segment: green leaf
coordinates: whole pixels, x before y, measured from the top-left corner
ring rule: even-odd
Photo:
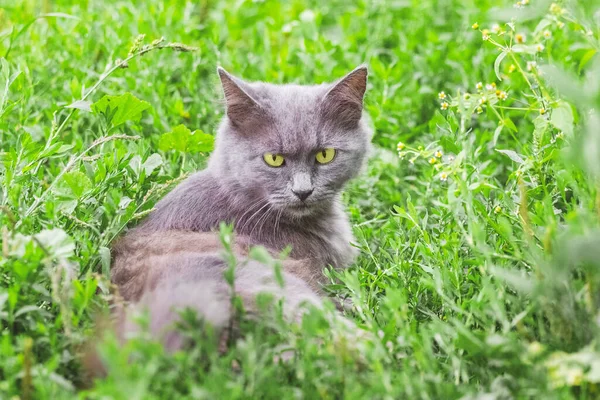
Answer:
[[[111,252],[110,249],[104,246],[101,246],[98,251],[102,267],[102,273],[105,278],[110,279]]]
[[[162,165],[163,161],[161,156],[157,153],[153,153],[155,154],[150,155],[142,165],[144,169],[146,176],[148,176],[157,168]]]
[[[92,188],[92,183],[90,179],[84,173],[77,171],[71,171],[64,174],[64,175],[59,183],[56,185],[55,192],[67,197],[76,199],[80,197],[87,191]]]
[[[118,126],[128,121],[133,121],[137,122],[140,120],[142,112],[152,107],[148,102],[144,101],[138,99],[130,93],[126,93],[118,96],[113,96],[107,95],[105,96],[97,102],[91,105],[91,109],[94,113],[104,115],[109,119],[110,124],[114,127]]]
[[[254,260],[258,261],[264,264],[269,265],[273,263],[273,258],[266,249],[262,246],[252,246],[249,252],[249,257]]]
[[[517,132],[518,130],[514,123],[513,122],[510,118],[506,117],[502,121],[504,125],[514,132]]]
[[[56,228],[49,230],[44,230],[34,236],[39,243],[52,255],[58,257],[68,257],[74,254],[75,245],[72,238],[67,233],[61,229]]]
[[[497,143],[497,141],[502,130],[505,125],[503,124],[499,124],[497,128],[495,129],[492,142],[495,147]]]
[[[500,73],[500,67],[501,63],[506,56],[507,55],[507,51],[502,51],[498,56],[495,61],[494,64],[494,70],[496,75],[501,82],[502,80]]]
[[[66,108],[70,108],[77,109],[88,112],[91,112],[91,103],[90,101],[82,100],[78,100],[64,107]]]
[[[496,149],[496,151],[497,151],[508,156],[511,160],[519,164],[523,164],[525,162],[521,156],[519,154],[512,150],[508,150]]]
[[[449,136],[442,136],[440,140],[440,143],[445,151],[448,152],[455,153],[453,154],[458,154],[461,150],[457,143],[457,141]]]
[[[596,55],[597,51],[596,49],[589,49],[582,57],[579,64],[578,71],[580,73],[588,62]]]
[[[575,75],[553,65],[545,65],[539,67],[540,71],[544,74],[547,82],[561,93],[565,97],[577,105],[578,104],[582,105],[590,102],[591,100],[590,96],[586,94],[586,92],[583,86]]]
[[[537,47],[538,46],[532,45],[514,45],[511,50],[517,53],[535,54],[538,52]]]
[[[162,135],[159,141],[159,149],[164,151],[175,150],[182,152],[187,152],[191,153],[200,152],[209,152],[213,150],[214,146],[214,137],[199,130],[192,132],[186,127],[183,125],[177,125],[172,131]]]
[[[574,119],[572,110],[569,104],[565,102],[561,101],[557,107],[553,108],[552,113],[550,120],[551,124],[568,135],[572,135],[574,127]]]

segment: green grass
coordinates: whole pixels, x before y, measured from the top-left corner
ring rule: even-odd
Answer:
[[[170,2],[5,0],[0,2],[0,241],[0,398],[254,398],[593,399],[600,395],[600,75],[598,2],[532,2],[518,10],[509,2],[445,0],[397,1],[174,1]],[[356,344],[331,340],[334,330],[318,312],[311,313],[300,326],[287,326],[278,317],[242,328],[246,336],[222,356],[195,318],[186,318],[185,331],[200,342],[193,350],[169,356],[150,340],[138,337],[121,350],[110,337],[100,347],[109,375],[90,386],[79,361],[88,341],[93,340],[95,317],[109,306],[110,243],[123,229],[136,223],[173,184],[205,164],[210,141],[191,142],[187,129],[213,134],[223,113],[215,67],[219,65],[250,80],[309,83],[333,80],[365,61],[371,70],[365,108],[375,125],[375,149],[365,175],[353,183],[345,194],[361,256],[354,266],[343,274],[330,271],[332,295],[353,300],[354,310],[347,315],[373,335]],[[122,96],[124,114],[112,115],[100,101],[104,95]],[[129,52],[139,34],[147,35],[132,53],[149,50],[106,75]],[[281,348],[294,348],[297,355],[285,364],[274,362]],[[512,48],[495,68],[496,57],[516,42],[516,33],[525,34],[525,44]],[[496,24],[506,33],[483,40],[481,31]]]

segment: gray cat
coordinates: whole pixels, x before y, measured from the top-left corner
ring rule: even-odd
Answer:
[[[233,224],[236,236],[234,250],[240,261],[235,274],[235,290],[251,315],[256,294],[267,291],[283,299],[284,313],[291,319],[298,318],[301,304],[307,302],[318,306],[321,302],[322,268],[328,265],[338,268],[347,267],[355,257],[350,224],[340,202],[340,193],[345,183],[358,174],[362,167],[369,147],[371,132],[363,116],[363,99],[367,83],[367,69],[363,65],[335,83],[307,86],[245,82],[218,68],[228,111],[218,131],[215,149],[210,158],[208,168],[190,177],[159,202],[147,219],[117,242],[113,249],[112,281],[117,285],[124,300],[131,303],[126,315],[136,308],[149,308],[151,333],[161,336],[167,348],[176,349],[182,346],[181,338],[169,328],[177,318],[179,308],[191,307],[218,329],[228,326],[231,316],[230,289],[222,276],[227,264],[222,257],[222,247],[215,232],[222,221]],[[284,288],[275,283],[272,268],[246,258],[250,245],[262,245],[276,255],[290,244],[292,249],[289,258],[283,262]],[[136,330],[135,325],[125,316],[121,328],[123,335]]]

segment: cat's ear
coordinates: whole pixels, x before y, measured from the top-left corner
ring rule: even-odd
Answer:
[[[368,71],[366,66],[361,65],[332,85],[324,98],[324,109],[326,116],[341,125],[347,128],[351,128],[356,127],[361,118],[363,109],[363,99],[366,91]]]
[[[218,66],[217,71],[219,75],[226,103],[226,113],[231,122],[235,126],[243,126],[255,121],[262,116],[263,111],[257,101],[248,93],[248,89],[243,81],[230,74],[222,68]]]

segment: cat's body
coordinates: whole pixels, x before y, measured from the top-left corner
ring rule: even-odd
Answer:
[[[273,210],[265,201],[251,197],[239,188],[223,187],[228,184],[215,177],[210,168],[194,175],[168,195],[142,225],[139,230],[148,231],[180,230],[204,232],[213,231],[218,228],[221,221],[233,224],[235,231],[246,244],[261,245],[272,249],[281,250],[290,245],[292,249],[291,257],[297,259],[313,259],[319,266],[331,265],[339,268],[348,266],[354,258],[355,250],[350,244],[352,240],[351,226],[338,198],[334,200],[316,214],[294,219],[287,218],[278,211]]]
[[[366,86],[366,71],[365,67],[357,69],[335,84],[308,86],[246,83],[219,69],[227,104],[227,115],[219,129],[215,151],[211,156],[208,168],[190,177],[157,204],[156,208],[142,224],[120,239],[113,249],[112,279],[132,308],[149,308],[152,332],[158,335],[177,319],[177,311],[184,307],[191,307],[218,328],[225,326],[230,318],[230,290],[223,277],[226,267],[216,230],[222,221],[233,224],[236,235],[234,250],[240,261],[236,272],[235,289],[252,315],[254,298],[259,292],[267,291],[284,300],[284,309],[290,318],[295,318],[302,301],[318,305],[323,266],[331,265],[337,268],[347,267],[355,257],[350,224],[340,202],[340,192],[344,184],[360,171],[369,145],[370,132],[362,118],[362,101]],[[249,245],[263,245],[275,255],[289,246],[293,247],[289,257],[283,264],[285,288],[276,284],[272,268],[246,258]],[[182,343],[172,331],[164,340],[169,348],[178,348]],[[136,330],[126,316],[122,330],[126,332]]]

